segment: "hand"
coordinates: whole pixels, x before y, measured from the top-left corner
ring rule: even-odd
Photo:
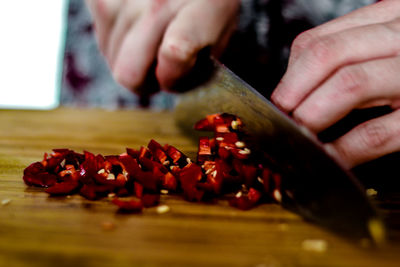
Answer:
[[[272,96],[272,100],[284,111],[293,114],[294,118],[316,133],[320,132],[337,122],[354,109],[383,105],[389,105],[394,109],[392,113],[360,124],[338,139],[326,145],[327,149],[350,168],[356,165],[379,157],[400,150],[400,78],[400,0],[386,0],[363,8],[303,33],[297,37],[293,43],[287,71]]]
[[[235,27],[236,17],[241,0],[220,0],[216,1],[206,0],[86,0],[93,17],[100,49],[105,56],[117,82],[130,89],[135,89],[141,85],[152,63],[157,59],[156,76],[162,88],[169,88],[194,65],[198,51],[207,46],[212,46],[214,55],[220,53],[227,43]]]

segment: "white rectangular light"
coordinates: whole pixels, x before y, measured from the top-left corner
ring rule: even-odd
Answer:
[[[0,46],[0,108],[48,109],[58,106],[59,102],[59,92],[61,84],[62,58],[66,25],[65,17],[67,8],[67,0],[13,0],[0,2],[0,31],[1,35]]]

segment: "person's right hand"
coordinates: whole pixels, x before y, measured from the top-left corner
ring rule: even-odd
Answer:
[[[188,72],[195,63],[197,54],[203,47],[212,46],[214,55],[218,55],[225,47],[236,24],[236,16],[239,8],[240,0],[86,0],[93,17],[95,28],[100,49],[105,56],[117,82],[127,88],[134,90],[142,84],[150,67],[157,60],[156,75],[161,88],[169,88],[182,76]]]

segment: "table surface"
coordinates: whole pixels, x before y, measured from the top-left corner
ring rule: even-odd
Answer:
[[[22,180],[23,169],[30,163],[41,160],[44,153],[54,148],[69,148],[80,152],[84,150],[105,154],[121,154],[126,147],[139,148],[153,138],[163,144],[167,143],[175,146],[192,156],[198,147],[192,140],[182,135],[174,124],[172,113],[134,110],[114,111],[74,109],[62,108],[50,111],[34,111],[0,110],[0,202],[0,250],[0,266],[156,266],[160,265],[187,266],[377,266],[400,266],[400,241],[395,238],[381,249],[362,247],[303,220],[297,215],[285,210],[276,204],[264,204],[250,211],[240,211],[229,206],[224,199],[214,203],[189,203],[176,196],[162,195],[161,203],[170,206],[170,213],[158,214],[155,207],[147,209],[141,214],[118,214],[114,205],[110,204],[108,199],[97,201],[88,201],[77,195],[69,197],[50,197],[40,189],[27,187]],[[327,246],[326,251],[305,250],[304,240],[325,240]]]

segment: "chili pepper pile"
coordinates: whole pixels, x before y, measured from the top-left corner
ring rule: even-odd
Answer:
[[[154,140],[150,141],[147,147],[142,147],[138,150],[127,148],[125,154],[106,156],[92,154],[86,151],[82,154],[68,149],[55,149],[49,156],[46,152],[42,161],[33,163],[25,169],[23,179],[27,185],[47,188],[45,191],[51,195],[69,195],[77,193],[90,200],[95,200],[110,196],[112,202],[122,211],[129,212],[140,212],[144,208],[159,205],[160,193],[171,193],[182,194],[187,201],[200,201],[212,199],[230,193],[235,193],[229,200],[230,205],[245,210],[252,208],[262,201],[275,200],[279,202],[281,197],[280,190],[280,175],[276,172],[271,171],[270,165],[260,153],[247,146],[241,120],[236,116],[224,113],[210,115],[196,123],[195,129],[201,131],[209,131],[214,132],[214,138],[200,137],[196,163],[191,161],[186,155],[173,146],[160,144]]]

